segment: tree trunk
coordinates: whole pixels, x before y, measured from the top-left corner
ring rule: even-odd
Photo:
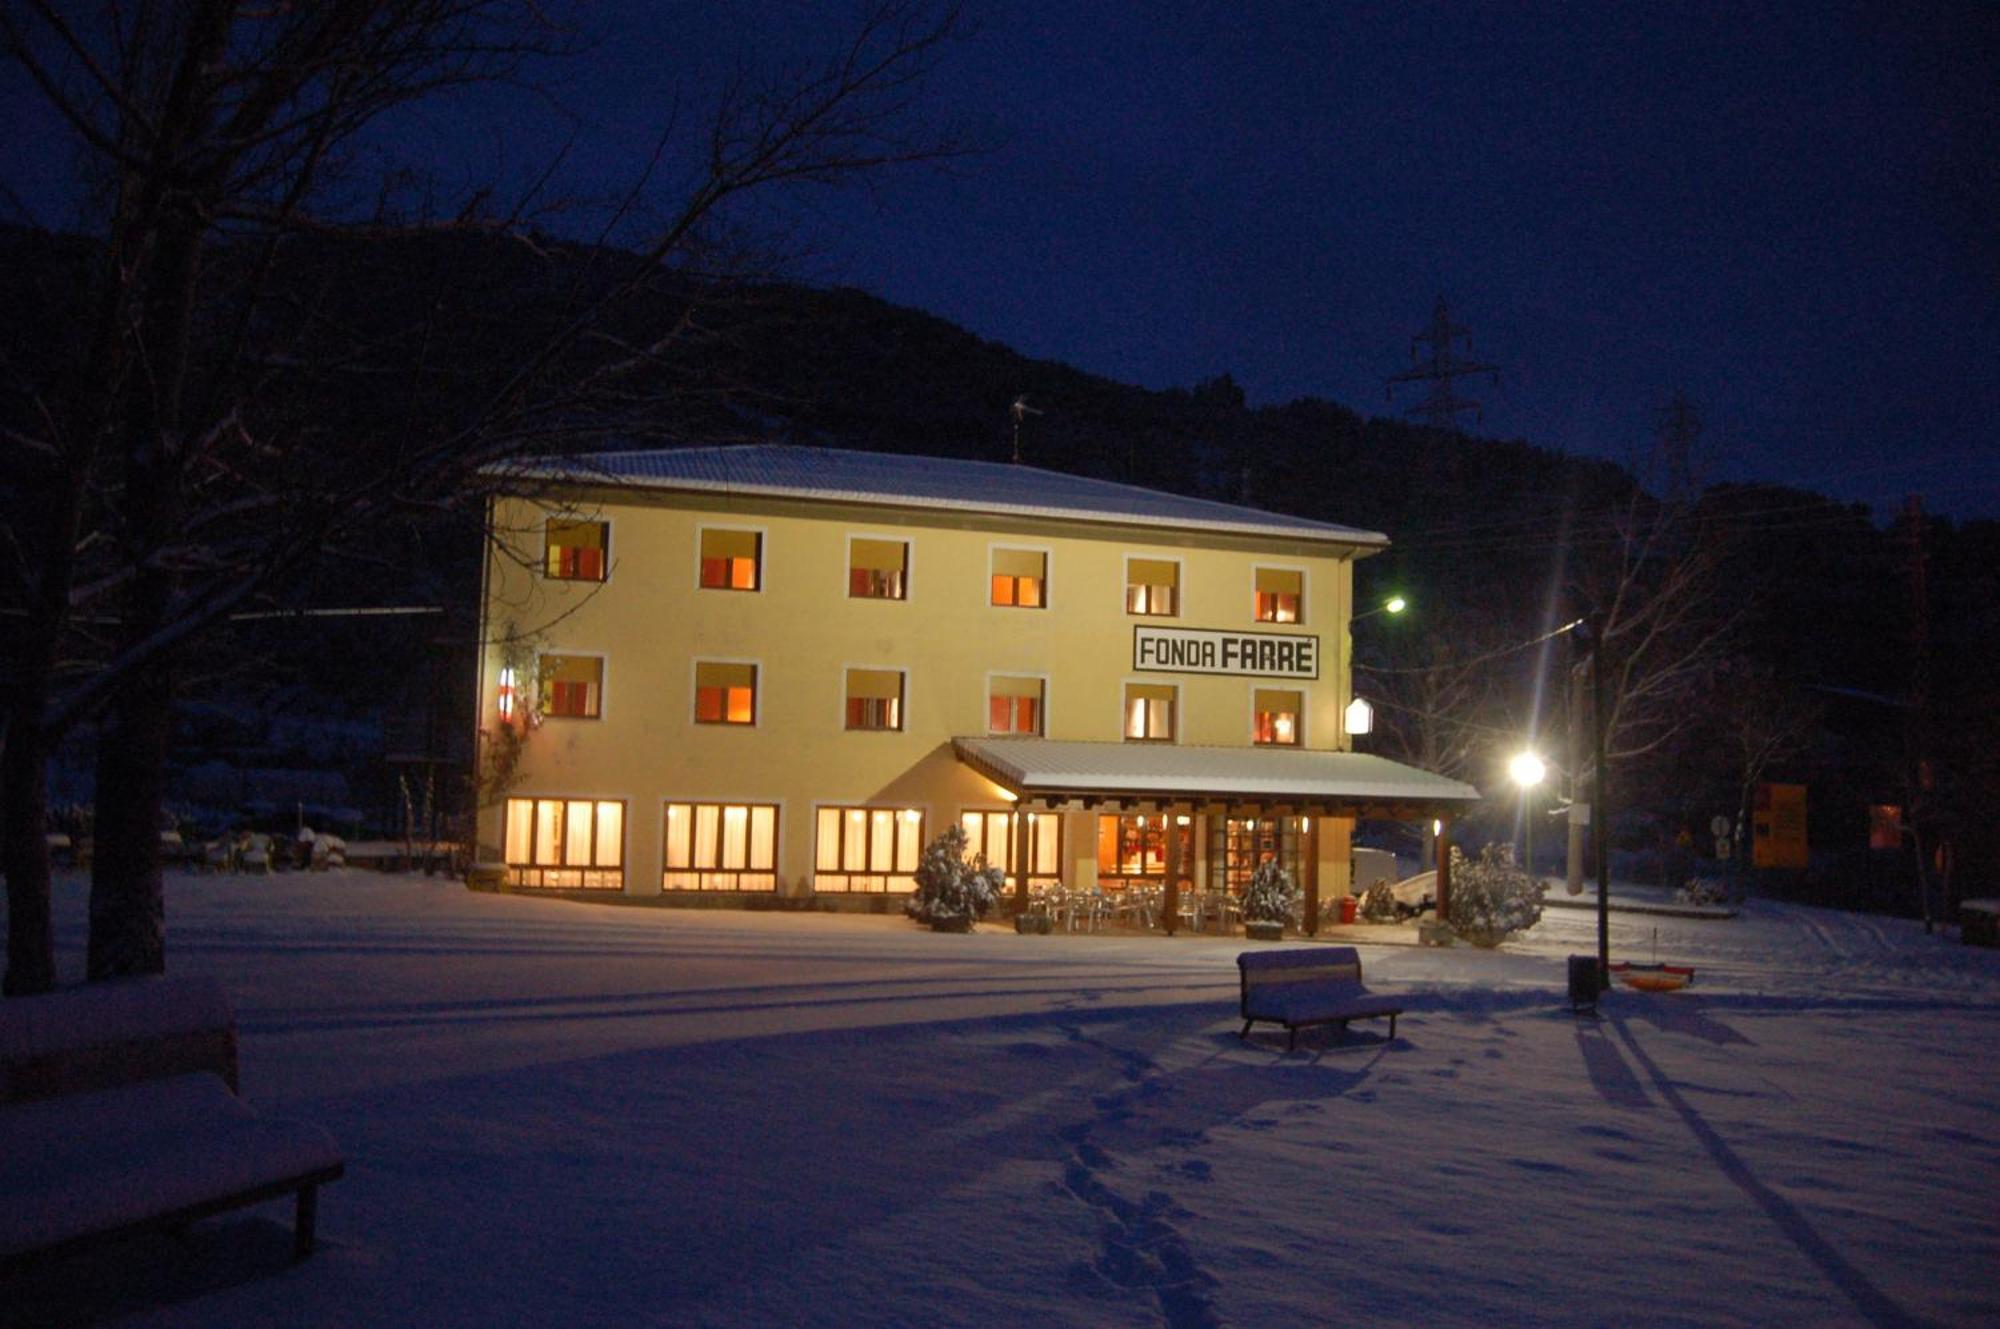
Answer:
[[[101,738],[96,768],[95,852],[90,896],[87,976],[90,980],[164,972],[165,921],[160,846],[165,761],[171,725],[171,674],[165,665],[152,665],[137,670],[120,690]]]
[[[3,991],[9,997],[50,991],[55,981],[47,811],[46,743],[41,728],[17,715],[11,723],[4,750],[0,752],[0,810],[4,810],[4,824],[0,824],[0,868],[6,875],[8,911],[8,957]]]

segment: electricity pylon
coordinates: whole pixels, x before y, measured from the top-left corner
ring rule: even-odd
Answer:
[[[1499,366],[1460,358],[1452,343],[1461,340],[1470,348],[1469,329],[1452,322],[1443,296],[1438,297],[1429,327],[1413,337],[1411,351],[1414,367],[1384,380],[1391,400],[1397,383],[1422,382],[1432,384],[1426,397],[1407,409],[1406,414],[1440,430],[1457,431],[1459,416],[1471,411],[1476,423],[1483,417],[1479,400],[1459,396],[1454,389],[1456,379],[1484,373],[1497,385]],[[1418,347],[1428,343],[1429,353],[1421,353]]]

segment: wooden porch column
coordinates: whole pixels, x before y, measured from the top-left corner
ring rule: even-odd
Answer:
[[[1015,872],[1014,911],[1016,915],[1025,915],[1029,905],[1029,880],[1030,858],[1029,812],[1024,799],[1016,802],[1013,820],[1013,865]]]
[[[1442,923],[1447,917],[1450,886],[1451,817],[1446,815],[1438,818],[1439,830],[1436,839],[1436,885],[1436,919]]]
[[[1163,896],[1163,926],[1168,936],[1174,935],[1177,929],[1179,894],[1179,881],[1182,868],[1181,863],[1179,828],[1175,814],[1169,809],[1164,815],[1166,881]]]
[[[1316,815],[1308,815],[1305,819],[1306,826],[1301,838],[1302,875],[1304,879],[1304,933],[1309,936],[1317,936],[1320,911],[1320,888],[1318,855],[1319,827],[1320,818]]]

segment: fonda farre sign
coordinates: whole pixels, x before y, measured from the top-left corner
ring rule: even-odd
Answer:
[[[1319,638],[1314,635],[1230,631],[1134,625],[1133,669],[1142,671],[1288,678],[1313,680],[1319,678]]]

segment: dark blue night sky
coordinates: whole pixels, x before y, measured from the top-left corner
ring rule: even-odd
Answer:
[[[1392,411],[1381,380],[1408,365],[1409,343],[1441,293],[1503,378],[1471,389],[1487,403],[1481,432],[1623,459],[1645,444],[1658,408],[1678,386],[1704,410],[1709,477],[1787,482],[1886,508],[1911,491],[1958,517],[2000,515],[2000,6],[1968,0],[1887,4],[1097,4],[976,4],[972,35],[947,51],[929,104],[988,148],[947,171],[909,170],[856,193],[808,197],[787,218],[811,253],[802,271],[935,313],[1022,351],[1149,387],[1183,386],[1228,371],[1259,405],[1315,394],[1372,414]],[[622,178],[677,90],[688,108],[721,64],[820,46],[846,7],[795,2],[671,6],[630,1],[592,11],[603,42],[563,76],[559,94],[576,119],[575,180],[598,189]],[[470,177],[536,162],[572,131],[548,123],[545,107],[484,95],[476,108],[435,109],[399,129],[404,153]],[[49,164],[14,138],[0,164],[31,198]]]

